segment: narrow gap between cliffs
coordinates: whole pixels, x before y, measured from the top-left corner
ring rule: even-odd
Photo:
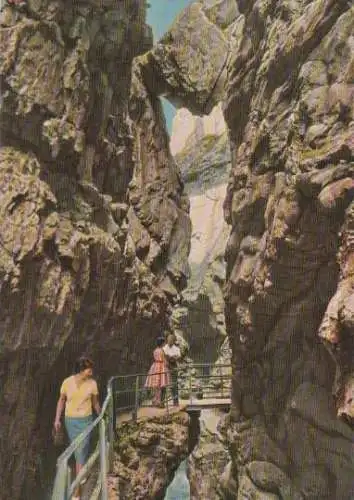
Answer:
[[[231,165],[231,159],[228,135],[221,108],[217,105],[207,117],[194,116],[187,108],[178,109],[169,127],[172,107],[161,98],[167,126],[170,130],[170,149],[184,184],[184,189],[190,200],[190,216],[192,224],[191,249],[189,257],[190,276],[186,288],[181,294],[181,301],[173,307],[172,326],[180,345],[186,353],[183,362],[183,371],[188,372],[188,365],[192,363],[225,364],[229,363],[231,357],[227,339],[224,313],[223,288],[225,277],[224,253],[229,230],[223,216],[223,206]],[[204,435],[201,439],[201,425],[205,426],[206,420],[217,421],[221,417],[217,413],[211,414],[202,410],[203,414],[199,411],[190,413],[188,457],[181,462],[165,494],[164,500],[190,500],[189,470],[191,455],[196,446],[203,447]],[[188,376],[179,381],[180,398],[188,398]],[[203,386],[203,380],[198,378],[205,373],[192,372],[193,384]]]

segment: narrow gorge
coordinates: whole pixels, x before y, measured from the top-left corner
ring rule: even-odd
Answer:
[[[189,277],[187,285],[183,291],[180,303],[173,308],[172,321],[174,332],[185,339],[189,347],[189,355],[194,362],[203,363],[215,363],[222,345],[227,343],[224,311],[223,288],[225,280],[225,269],[224,254],[229,230],[228,226],[223,220],[223,204],[226,193],[226,189],[231,167],[231,162],[227,131],[220,106],[216,106],[207,117],[194,116],[184,108],[178,111],[174,119],[171,134],[171,150],[184,183],[184,189],[190,200],[190,217],[192,226],[191,245],[189,257]],[[228,350],[226,345],[224,351]]]
[[[147,371],[156,336],[165,330],[175,331],[192,361],[218,363],[232,359],[231,412],[203,416],[199,441],[192,451],[188,438],[189,420],[183,412],[130,433],[131,438],[117,442],[117,478],[133,472],[134,490],[123,480],[115,486],[114,498],[162,498],[177,466],[189,455],[186,468],[193,500],[351,500],[353,496],[354,390],[354,8],[349,0],[199,0],[183,10],[158,42],[146,20],[148,4],[145,0],[81,0],[28,0],[20,6],[2,1],[0,16],[0,303],[0,442],[1,500],[46,499],[52,485],[56,455],[50,435],[59,387],[79,354],[93,357],[102,395],[109,375]],[[171,145],[161,100],[161,96],[178,108]]]

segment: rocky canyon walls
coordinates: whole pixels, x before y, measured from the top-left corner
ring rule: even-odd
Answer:
[[[224,421],[225,415],[221,410],[202,410],[200,417],[200,432],[198,444],[191,453],[188,459],[188,477],[190,484],[190,496],[191,500],[207,499],[218,499],[222,493],[220,486],[220,480],[230,459],[230,454],[227,448],[225,437],[222,432],[222,425]]]
[[[188,453],[190,428],[191,424],[190,419],[187,413],[181,411],[168,415],[160,415],[133,423],[121,423],[118,440],[115,449],[115,458],[112,473],[110,479],[109,498],[117,500],[162,500],[168,484],[171,480],[176,469]]]
[[[146,353],[187,283],[190,236],[189,204],[178,169],[169,151],[159,94],[197,115],[207,114],[221,101],[229,135],[231,170],[223,206],[230,233],[226,250],[226,328],[233,357],[232,410],[223,427],[231,458],[222,475],[217,494],[224,498],[350,500],[353,496],[353,202],[354,195],[353,136],[353,8],[348,0],[203,0],[188,7],[154,48],[145,22],[145,2],[29,2],[22,12],[8,6],[1,11],[1,169],[0,262],[1,290],[1,479],[16,500],[32,497],[45,476],[42,450],[48,445],[53,407],[59,383],[77,354],[87,351],[93,353],[103,378],[109,372],[147,366]],[[192,202],[198,188],[191,168]],[[193,159],[195,144],[186,156],[186,166]],[[216,172],[199,165],[206,176]],[[207,139],[202,150],[210,155]]]
[[[187,204],[175,165],[168,151],[162,116],[156,97],[143,94],[139,100],[145,104],[138,115],[134,114],[136,100],[132,97],[130,114],[129,109],[133,58],[152,47],[151,29],[145,24],[146,1],[106,2],[39,2],[28,0],[24,6],[4,5],[0,15],[1,138],[0,161],[0,270],[1,330],[0,365],[0,441],[1,499],[43,498],[51,485],[51,430],[59,384],[71,371],[76,356],[85,353],[94,357],[101,390],[109,374],[145,370],[156,336],[167,323],[173,299],[186,281],[190,233]],[[135,85],[134,97],[141,90]]]

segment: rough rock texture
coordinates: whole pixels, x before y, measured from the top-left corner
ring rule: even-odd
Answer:
[[[234,480],[238,479],[238,498],[268,498],[353,499],[353,430],[349,422],[353,415],[352,395],[353,387],[353,200],[354,196],[353,47],[354,12],[348,1],[313,1],[271,2],[264,1],[238,2],[243,25],[242,36],[228,66],[227,97],[224,104],[225,116],[230,129],[233,168],[225,204],[225,216],[232,228],[226,254],[227,262],[226,312],[228,333],[233,355],[233,408],[229,437],[232,460],[230,491],[235,487]],[[341,421],[336,414],[347,414],[346,421]],[[325,340],[329,355],[319,337]]]
[[[195,1],[180,14],[170,29],[148,53],[136,59],[136,65],[141,75],[141,79],[146,86],[148,92],[155,95],[163,95],[177,106],[187,107],[194,114],[209,114],[224,94],[226,71],[226,65],[229,54],[229,41],[222,31],[207,16],[202,4]]]
[[[167,487],[180,463],[184,460],[188,453],[189,420],[188,413],[182,412],[173,415],[156,417],[133,424],[124,424],[119,427],[119,438],[115,448],[115,456],[113,470],[110,479],[110,498],[118,500],[163,500]]]
[[[141,63],[148,89],[162,72],[154,88],[197,113],[209,113],[208,104],[222,100],[230,138],[232,169],[224,206],[225,218],[232,228],[226,251],[227,281],[225,293],[227,328],[233,355],[233,402],[228,437],[232,459],[222,477],[222,493],[225,498],[292,498],[348,500],[353,497],[353,319],[353,200],[354,196],[353,43],[354,9],[347,0],[231,0],[196,3],[184,11],[170,31]],[[225,57],[214,58],[216,39]],[[212,47],[208,60],[202,60],[205,45]],[[189,76],[197,73],[196,84],[191,86]],[[185,40],[190,41],[188,50],[183,49]]]
[[[200,434],[198,444],[193,450],[188,459],[188,469],[187,473],[190,484],[190,496],[191,500],[206,499],[215,499],[219,497],[220,483],[220,479],[225,468],[230,459],[229,453],[227,449],[224,437],[219,431],[218,424],[222,419],[224,414],[216,410],[202,410],[200,417]]]
[[[156,98],[141,97],[146,105],[134,124],[128,114],[132,58],[151,47],[151,30],[145,25],[145,1],[63,2],[27,0],[27,9],[20,11],[6,5],[0,13],[0,74],[2,94],[0,122],[1,143],[0,154],[0,319],[1,339],[0,362],[0,442],[1,498],[43,498],[52,481],[51,458],[51,430],[59,384],[71,371],[76,356],[87,352],[95,359],[102,392],[107,375],[147,368],[156,335],[167,323],[172,300],[186,280],[190,233],[187,202],[183,199],[182,186],[173,160],[167,151],[167,136],[162,123],[149,124],[152,112],[156,120],[163,120]]]
[[[130,229],[137,256],[156,274],[159,286],[174,304],[179,300],[179,293],[185,286],[189,275],[188,258],[190,247],[191,225],[189,217],[189,200],[183,189],[182,179],[169,150],[169,139],[165,126],[165,121],[161,103],[158,97],[150,92],[146,86],[144,71],[139,58],[134,61],[130,101],[130,114],[134,120],[135,144],[135,167],[134,174],[129,186],[129,198],[131,205],[128,215],[130,219]]]
[[[209,112],[221,100],[229,129],[232,169],[224,206],[225,218],[232,228],[227,248],[226,320],[233,357],[233,405],[227,433],[231,459],[220,480],[224,498],[349,500],[354,496],[353,487],[353,204],[354,178],[353,155],[353,41],[354,9],[348,0],[228,0],[196,2],[184,11],[160,43],[134,62],[130,114],[135,123],[128,127],[126,99],[129,87],[131,57],[149,46],[150,37],[142,23],[143,2],[105,3],[100,9],[93,4],[39,3],[29,0],[29,14],[17,16],[11,7],[2,12],[0,68],[2,95],[1,129],[3,137],[2,159],[1,304],[2,345],[1,380],[1,470],[14,498],[25,498],[40,481],[39,452],[47,442],[50,422],[39,429],[37,416],[47,415],[56,389],[52,381],[64,374],[71,357],[94,344],[105,354],[105,368],[115,361],[123,371],[143,359],[151,336],[165,321],[170,302],[177,302],[188,273],[189,230],[188,203],[169,151],[158,94],[201,115]],[[14,477],[22,477],[25,469],[38,472],[15,484]]]

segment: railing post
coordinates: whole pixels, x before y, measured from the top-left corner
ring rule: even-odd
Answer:
[[[136,375],[135,384],[135,400],[133,414],[133,421],[136,422],[137,420],[138,413],[139,399],[139,375]]]
[[[100,426],[99,430],[100,432],[99,440],[100,456],[100,465],[101,487],[101,500],[108,500],[108,491],[107,474],[107,470],[106,435],[106,425],[103,417],[99,424]]]
[[[117,427],[116,424],[117,413],[116,396],[115,385],[116,379],[112,379],[111,384],[112,404],[112,411],[113,413],[112,424],[114,435],[114,439],[115,437]]]
[[[189,372],[189,384],[190,400],[190,404],[192,404],[192,369],[190,369]]]
[[[112,387],[110,386],[109,390],[109,394],[110,398],[108,409],[108,415],[109,419],[108,424],[108,429],[109,451],[109,456],[108,460],[109,462],[108,466],[109,472],[112,472],[114,455],[114,442],[115,438],[114,425],[114,411],[115,413],[113,395],[112,391]]]
[[[52,495],[52,500],[62,499],[64,500],[68,500],[67,491],[67,485],[68,481],[67,474],[68,470],[67,469],[67,461],[62,462],[64,463],[59,463],[57,467],[57,472],[56,476],[53,490]]]
[[[72,472],[71,468],[67,463],[66,488],[66,496],[65,498],[69,500],[71,498],[71,494],[70,489],[71,491],[72,476]]]
[[[221,395],[223,399],[224,396],[224,392],[223,377],[223,367],[219,367],[219,368],[221,371]]]

